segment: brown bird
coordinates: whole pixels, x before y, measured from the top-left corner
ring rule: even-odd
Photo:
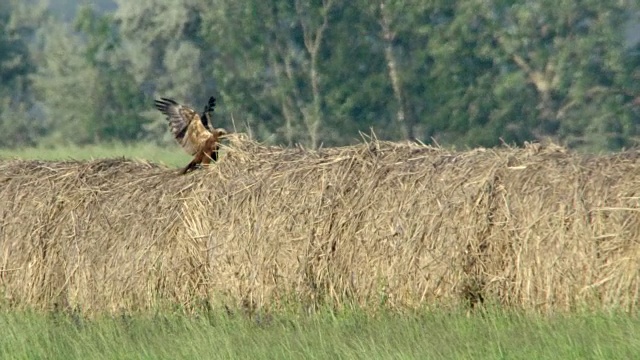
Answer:
[[[211,121],[211,113],[214,109],[215,105],[215,98],[212,95],[201,116],[191,108],[180,104],[172,99],[164,98],[155,101],[155,107],[164,114],[166,115],[169,123],[170,129],[174,137],[185,151],[194,157],[190,163],[180,173],[185,174],[190,170],[195,168],[200,164],[208,164],[212,161],[217,162],[220,139],[227,134],[226,130],[222,128],[213,128]]]

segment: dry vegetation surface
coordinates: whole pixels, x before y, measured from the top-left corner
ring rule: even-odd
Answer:
[[[45,308],[64,306],[92,312],[151,309],[164,304],[180,304],[188,308],[204,303],[252,309],[285,307],[293,303],[307,307],[356,305],[373,309],[381,305],[393,308],[411,308],[426,305],[456,306],[485,300],[538,311],[562,311],[580,308],[620,308],[633,312],[638,305],[640,280],[640,151],[598,156],[579,155],[554,147],[503,148],[457,152],[415,144],[372,141],[355,146],[311,151],[305,149],[266,147],[237,135],[231,138],[219,163],[180,177],[177,169],[122,159],[52,162],[11,160],[0,163],[0,293],[8,306]]]

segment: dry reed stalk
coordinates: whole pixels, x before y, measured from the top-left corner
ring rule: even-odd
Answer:
[[[218,164],[181,177],[176,170],[122,159],[110,159],[81,162],[3,161],[0,165],[0,289],[9,304],[18,307],[76,307],[88,313],[148,309],[174,302],[189,307],[205,302],[254,308],[278,308],[293,302],[312,308],[320,305],[407,308],[430,305],[456,306],[488,299],[501,304],[541,311],[568,311],[579,307],[637,309],[640,280],[640,151],[601,156],[584,156],[551,147],[485,149],[457,152],[414,144],[373,141],[355,146],[308,151],[300,148],[267,147],[238,136],[232,138]]]

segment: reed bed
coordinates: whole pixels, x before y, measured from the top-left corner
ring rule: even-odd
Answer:
[[[637,310],[640,287],[640,151],[635,150],[609,155],[581,155],[553,145],[455,151],[418,144],[368,141],[353,146],[315,150],[264,146],[239,134],[230,137],[219,162],[181,177],[177,169],[122,158],[87,161],[32,161],[6,160],[0,162],[0,292],[7,307],[74,308],[88,313],[148,310],[168,305],[191,309],[202,306],[240,308],[252,311],[298,306],[310,310],[320,306],[406,309],[429,306],[475,306],[484,302],[542,312],[605,309]]]

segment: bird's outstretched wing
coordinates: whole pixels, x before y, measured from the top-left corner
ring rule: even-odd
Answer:
[[[167,98],[162,98],[159,100],[155,100],[155,107],[160,111],[167,116],[171,132],[174,137],[185,151],[191,155],[195,154],[207,139],[211,136],[211,132],[205,127],[201,118],[192,108],[182,105],[171,99]]]
[[[212,123],[211,113],[214,111],[215,105],[216,100],[215,97],[211,96],[208,101],[207,105],[206,105],[202,114],[200,117],[203,125],[206,128],[210,131],[214,130]]]

